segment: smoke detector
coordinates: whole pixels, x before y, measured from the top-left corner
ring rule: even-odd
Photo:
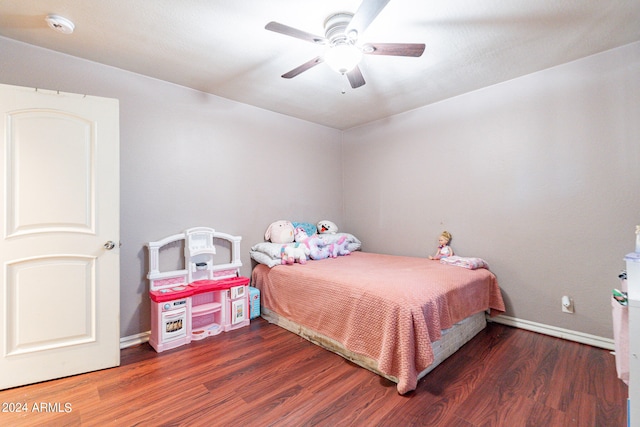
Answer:
[[[65,34],[71,34],[74,30],[74,24],[69,19],[56,15],[49,14],[45,19],[50,28],[60,33]]]

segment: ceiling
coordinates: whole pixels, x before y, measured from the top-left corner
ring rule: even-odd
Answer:
[[[267,22],[274,21],[314,34],[324,36],[324,20],[336,11],[356,12],[361,0],[54,0],[0,1],[0,36],[6,37],[177,84],[283,114],[342,130],[380,119],[517,77],[640,40],[640,0],[391,0],[361,36],[359,41],[374,42],[425,43],[427,48],[420,58],[365,55],[360,65],[366,84],[356,89],[351,88],[346,78],[322,63],[291,79],[283,79],[281,75],[321,54],[324,48],[315,44],[264,29]],[[75,24],[74,33],[67,35],[50,30],[44,16],[53,13],[67,18]]]

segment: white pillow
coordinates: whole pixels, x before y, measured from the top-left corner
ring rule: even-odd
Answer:
[[[259,263],[269,266],[270,268],[276,265],[281,265],[281,251],[284,244],[280,243],[266,242],[262,242],[251,247],[250,251],[250,255],[253,260]],[[334,243],[344,236],[347,242],[346,248],[351,252],[361,249],[361,241],[351,234],[347,233],[337,233],[335,234],[322,234],[317,236],[321,238],[328,244]],[[294,245],[294,243],[288,245]]]
[[[252,259],[259,263],[267,265],[270,267],[281,264],[281,250],[284,245],[281,243],[264,242],[254,245],[250,250],[250,255]]]

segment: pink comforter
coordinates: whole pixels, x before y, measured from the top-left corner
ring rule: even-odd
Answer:
[[[449,328],[459,321],[475,313],[489,309],[494,313],[504,312],[505,306],[495,276],[487,269],[470,270],[420,258],[355,252],[348,256],[299,264],[278,266],[271,268],[259,264],[252,273],[252,284],[261,290],[261,304],[278,314],[340,342],[351,351],[377,360],[379,370],[385,374],[398,378],[397,391],[402,394],[417,388],[417,375],[434,361],[431,343],[441,338],[441,330]]]

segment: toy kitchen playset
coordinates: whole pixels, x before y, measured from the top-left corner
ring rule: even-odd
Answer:
[[[240,245],[241,237],[218,232],[206,227],[195,227],[155,242],[148,242],[150,269],[147,276],[150,282],[151,316],[151,331],[150,344],[158,352],[178,347],[191,342],[249,325],[249,279],[240,275]],[[163,248],[174,248],[184,244],[184,270],[160,271],[160,253]],[[230,253],[230,261],[222,264],[214,264],[214,256],[216,252],[216,241],[228,246]]]

